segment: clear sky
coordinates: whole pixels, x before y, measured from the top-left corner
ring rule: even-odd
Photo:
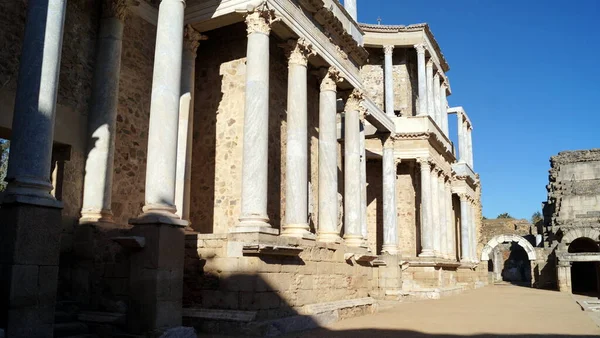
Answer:
[[[376,23],[379,16],[384,24],[399,24],[428,23],[450,66],[448,74],[453,93],[449,98],[449,106],[463,106],[473,123],[474,168],[481,175],[483,215],[491,219],[506,211],[516,218],[530,218],[535,211],[541,211],[541,203],[546,200],[546,186],[548,182],[549,158],[560,151],[594,148],[600,148],[600,1],[594,0],[557,1],[511,0],[404,1],[396,0],[358,0],[359,22]],[[450,131],[455,142],[456,123],[454,118]]]

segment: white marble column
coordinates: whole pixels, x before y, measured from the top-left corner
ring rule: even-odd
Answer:
[[[447,89],[448,87],[446,83],[442,83],[440,86],[440,93],[439,97],[440,101],[439,103],[442,122],[444,134],[449,137],[449,123],[447,111],[448,110],[447,93]],[[442,81],[442,77],[440,73],[440,81]]]
[[[88,155],[86,161],[84,180],[83,198],[80,223],[95,222],[114,222],[111,207],[116,121],[118,101],[123,29],[127,10],[128,0],[102,0],[102,18],[100,22],[100,31],[97,38],[96,59],[94,70],[90,108],[88,116]]]
[[[472,199],[469,203],[469,223],[470,229],[469,233],[471,237],[471,242],[470,246],[471,250],[471,260],[474,262],[478,261],[477,260],[477,238],[476,233],[475,220],[474,216],[475,216],[474,202]]]
[[[432,214],[432,208],[431,201],[432,203],[431,186],[431,162],[429,158],[419,158],[418,161],[420,165],[421,179],[421,250],[420,257],[434,257],[433,242],[433,238],[434,234],[432,221],[433,219]]]
[[[448,231],[447,218],[446,213],[447,209],[445,185],[446,176],[444,172],[441,171],[438,179],[439,197],[440,224],[440,236],[441,246],[440,244],[441,257],[446,259],[450,257],[448,253],[449,249],[448,244]]]
[[[431,110],[435,112],[435,120],[438,126],[442,131],[443,129],[443,123],[440,102],[440,80],[439,75],[436,71],[436,73],[433,78],[433,94],[432,104],[433,108],[429,110]]]
[[[183,42],[183,23],[185,2],[180,0],[163,0],[160,5],[158,19],[150,111],[146,173],[145,196],[145,203],[141,217],[133,222],[138,224],[147,222],[144,216],[153,217],[157,215],[167,216],[161,218],[162,222],[169,222],[173,219],[177,219],[175,203],[175,189],[179,117],[181,80],[181,73]]]
[[[385,89],[385,106],[386,114],[390,117],[395,117],[394,100],[394,90],[393,67],[393,53],[394,45],[388,45],[384,47],[384,57]]]
[[[361,196],[360,204],[361,234],[363,238],[363,246],[367,247],[368,238],[367,215],[367,191],[366,168],[366,164],[367,160],[366,155],[365,125],[364,116],[361,115],[359,140],[360,142],[360,198]]]
[[[433,237],[433,244],[434,252],[436,257],[440,257],[441,251],[441,227],[439,197],[439,182],[440,168],[436,166],[432,167],[431,188],[432,209]]]
[[[413,47],[417,50],[418,72],[418,99],[419,103],[417,116],[424,116],[428,115],[427,98],[426,68],[425,53],[425,46],[422,44],[418,44]]]
[[[382,252],[394,255],[398,253],[398,239],[397,216],[396,193],[396,176],[397,170],[394,152],[394,138],[390,135],[384,138],[382,142],[383,153],[382,156],[382,177],[383,189],[382,193],[383,205],[383,239]]]
[[[454,223],[455,217],[453,210],[452,202],[451,181],[450,176],[445,184],[446,204],[446,213],[448,233],[448,246],[449,258],[452,260],[456,260],[456,232]]]
[[[473,153],[472,134],[472,128],[470,125],[467,129],[467,135],[468,159],[471,169],[474,169],[473,157]]]
[[[465,126],[464,115],[458,111],[457,116],[457,128],[458,138],[459,158],[459,162],[463,162],[464,163],[466,162],[465,131],[464,124]]]
[[[344,0],[344,6],[346,10],[353,19],[357,22],[357,0]]]
[[[361,226],[361,216],[362,212],[361,203],[361,177],[360,134],[360,116],[363,109],[360,105],[362,98],[362,94],[355,90],[350,96],[347,101],[345,109],[344,126],[344,213],[344,239],[347,245],[353,247],[360,247],[363,243],[363,238]]]
[[[273,19],[271,12],[256,11],[248,14],[246,20],[248,36],[247,47],[246,74],[246,81],[242,170],[242,180],[241,213],[238,224],[234,232],[260,232],[277,233],[276,229],[270,227],[267,211],[268,175],[268,131],[269,109],[269,42],[270,26]]]
[[[434,84],[433,65],[433,61],[430,57],[426,64],[426,83],[427,105],[427,115],[430,115],[434,121],[438,122],[437,116],[437,112],[435,111],[434,98]]]
[[[460,199],[461,219],[460,230],[461,228],[461,262],[470,262],[471,258],[471,240],[469,220],[469,210],[468,212],[469,204],[466,194],[459,194]]]
[[[53,189],[50,179],[56,103],[59,79],[64,21],[67,0],[50,0],[50,1],[29,2],[25,32],[20,60],[12,126],[9,163],[5,180],[9,183],[5,192],[5,200],[14,199],[21,200],[20,196],[26,196],[29,204],[57,206],[57,202],[50,193]]]
[[[313,54],[312,47],[303,39],[289,41],[283,45],[288,55],[288,85],[287,108],[287,138],[286,161],[286,186],[285,223],[283,227],[282,235],[294,237],[303,237],[310,234],[310,230],[308,222],[308,106],[307,87],[308,83],[307,72],[308,57]]]
[[[184,34],[182,56],[181,89],[179,111],[179,125],[178,130],[177,153],[175,196],[175,203],[177,210],[177,214],[181,219],[189,221],[190,205],[192,153],[194,106],[195,72],[196,53],[201,40],[205,40],[207,38],[195,30],[191,25],[187,25],[184,29]]]
[[[341,81],[338,70],[332,67],[331,68],[322,70],[322,79],[320,87],[319,106],[319,115],[318,168],[319,172],[318,179],[318,240],[324,242],[335,242],[340,240],[340,234],[337,228],[338,224],[338,178],[337,155],[338,151],[337,130],[337,83]]]

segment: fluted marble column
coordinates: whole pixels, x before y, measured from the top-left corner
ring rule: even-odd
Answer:
[[[344,6],[346,10],[355,21],[357,21],[357,0],[344,0]]]
[[[452,205],[451,181],[449,177],[445,184],[446,208],[446,216],[448,232],[448,248],[449,258],[456,261],[456,232],[454,222],[455,218]]]
[[[447,208],[445,189],[445,173],[441,170],[438,179],[438,186],[439,190],[438,194],[439,198],[440,225],[440,242],[441,240],[440,249],[441,253],[440,256],[447,259],[449,257],[448,250],[448,230],[446,214]]]
[[[360,156],[361,162],[360,173],[361,215],[361,233],[363,237],[363,246],[367,246],[368,237],[367,216],[367,190],[366,167],[367,160],[366,156],[365,123],[364,116],[361,116],[360,127],[360,133],[359,137],[360,143]]]
[[[0,259],[2,286],[0,293],[0,324],[6,337],[16,338],[35,337],[52,337],[58,279],[61,230],[61,204],[51,195],[52,186],[50,182],[52,149],[57,94],[58,90],[63,32],[67,0],[28,1],[24,37],[21,51],[13,118],[10,155],[6,180],[8,184],[0,210]]]
[[[460,201],[461,215],[461,222],[460,226],[461,232],[461,262],[470,262],[471,258],[471,240],[469,220],[469,214],[468,207],[469,209],[468,200],[466,194],[459,194]]]
[[[308,57],[313,54],[312,47],[303,39],[288,41],[284,46],[289,57],[288,66],[287,133],[286,168],[286,204],[285,223],[283,227],[282,235],[296,237],[302,237],[311,233],[308,222],[308,124],[307,71]]]
[[[180,99],[182,54],[183,46],[183,21],[185,2],[181,0],[163,0],[160,5],[157,29],[156,46],[151,98],[146,175],[144,215],[160,214],[166,216],[162,219],[167,222],[171,219],[176,219],[175,188]]]
[[[431,201],[432,203],[431,185],[431,163],[429,158],[420,158],[418,161],[420,165],[421,177],[421,250],[420,257],[433,257],[434,255],[433,238],[434,234],[432,221],[433,219],[432,214],[432,208]]]
[[[382,167],[383,171],[382,176],[383,190],[382,195],[383,203],[383,240],[382,251],[393,255],[398,253],[398,239],[397,216],[396,193],[396,174],[397,170],[394,152],[394,140],[392,136],[388,135],[383,139],[382,146],[383,150],[382,159]]]
[[[433,64],[433,60],[430,58],[426,63],[426,82],[427,104],[427,115],[430,115],[434,121],[438,121],[437,117],[437,113],[434,108],[435,108],[434,101],[434,85]]]
[[[439,192],[439,176],[441,171],[439,167],[435,166],[432,168],[431,187],[432,210],[433,236],[433,244],[435,256],[437,257],[441,256],[441,222],[440,217]]]
[[[439,104],[443,128],[444,134],[449,137],[449,125],[448,116],[447,109],[448,111],[447,92],[448,86],[445,82],[440,85],[440,93],[439,97],[440,101]],[[442,77],[440,74],[440,82]]]
[[[204,40],[207,38],[195,30],[191,25],[187,25],[184,30],[182,57],[181,88],[177,150],[176,181],[176,186],[175,203],[177,210],[177,214],[181,219],[189,221],[190,205],[192,153],[194,106],[195,70],[196,55],[200,40]]]
[[[394,45],[388,45],[384,47],[384,61],[385,83],[385,104],[386,114],[390,117],[395,117],[394,100],[394,90],[393,67],[393,53]]]
[[[440,80],[439,75],[436,71],[436,73],[433,78],[433,96],[432,103],[433,107],[432,109],[435,113],[435,120],[438,126],[442,131],[443,129],[443,123],[441,110],[440,99]]]
[[[318,240],[324,242],[335,242],[340,240],[340,235],[337,228],[338,224],[338,178],[337,155],[338,149],[337,132],[336,128],[337,124],[336,116],[337,112],[337,83],[341,80],[338,70],[332,67],[328,69],[323,69],[321,74],[322,78],[320,87],[319,106],[319,138],[318,145],[319,157],[318,168],[319,172],[318,181]]]
[[[363,240],[361,218],[362,211],[361,204],[361,170],[360,141],[360,116],[363,109],[360,105],[362,98],[362,94],[355,90],[350,96],[347,101],[345,109],[344,128],[344,180],[344,239],[348,246],[357,247],[363,245]]]
[[[248,35],[246,69],[246,81],[242,170],[241,214],[239,218],[239,222],[234,232],[255,232],[259,231],[273,233],[278,232],[270,227],[267,211],[268,173],[268,131],[269,109],[269,36],[273,17],[270,12],[256,11],[247,15],[246,20]]]
[[[83,198],[80,222],[104,222],[113,223],[113,217],[111,207],[116,120],[118,101],[123,30],[128,4],[128,0],[102,0],[102,18],[100,22],[100,31],[97,38],[96,59],[94,70],[90,108],[88,116],[88,155],[86,161],[84,180]]]
[[[474,217],[475,213],[474,206],[474,202],[472,199],[469,203],[469,221],[470,231],[469,231],[471,238],[470,244],[471,252],[471,259],[473,262],[477,261],[477,245],[476,230]]]
[[[427,96],[426,70],[425,51],[425,46],[422,44],[418,44],[413,47],[417,50],[418,72],[418,93],[419,107],[417,115],[422,116],[428,115]]]

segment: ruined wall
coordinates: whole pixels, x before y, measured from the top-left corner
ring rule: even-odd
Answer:
[[[416,100],[418,96],[416,66],[416,58],[412,56],[408,49],[398,47],[393,50],[393,70],[394,92],[394,108],[399,116],[412,116],[416,115]],[[368,62],[361,68],[360,73],[366,92],[373,100],[379,108],[385,111],[385,93],[384,70],[384,57],[383,48],[368,48],[370,56]]]
[[[396,192],[399,233],[398,231],[400,252],[403,257],[416,257],[420,249],[420,230],[420,170],[418,164],[414,161],[409,162],[403,162],[398,165],[397,169]]]

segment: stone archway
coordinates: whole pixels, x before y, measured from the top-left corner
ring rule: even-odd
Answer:
[[[498,282],[502,281],[523,286],[531,286],[533,281],[532,265],[531,261],[536,261],[536,253],[532,244],[524,238],[518,235],[500,235],[493,238],[484,246],[481,256],[481,261],[488,261],[488,269],[490,282]],[[503,243],[510,243],[510,248],[506,245]]]

